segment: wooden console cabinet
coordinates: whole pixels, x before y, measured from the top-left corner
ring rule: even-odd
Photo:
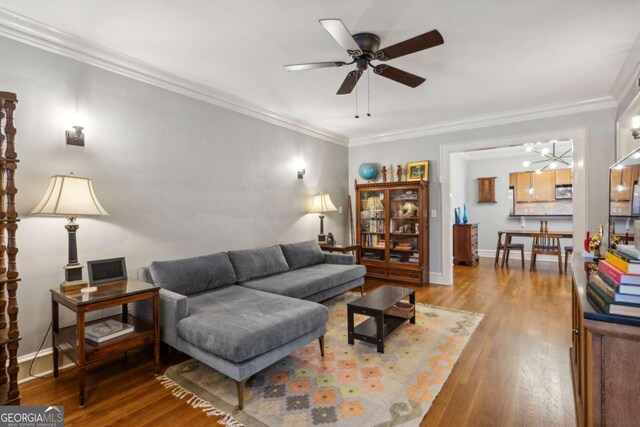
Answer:
[[[478,224],[468,224],[453,224],[453,231],[454,264],[465,264],[470,266],[479,263],[478,242]]]
[[[576,406],[577,424],[581,426],[637,426],[640,419],[640,406],[638,402],[640,392],[640,318],[635,318],[603,314],[595,310],[586,299],[586,290],[589,268],[580,254],[574,254],[572,264],[572,343],[570,354]]]

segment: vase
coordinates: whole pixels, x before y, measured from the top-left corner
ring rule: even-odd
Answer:
[[[467,215],[466,204],[463,204],[463,214],[462,219],[464,224],[465,222],[465,225],[468,221]]]
[[[455,224],[459,224],[461,223],[460,212],[460,208],[458,207],[454,209],[455,219]]]

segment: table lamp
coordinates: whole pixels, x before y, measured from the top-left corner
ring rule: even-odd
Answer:
[[[51,177],[49,186],[42,200],[31,213],[42,215],[65,215],[69,221],[65,227],[68,232],[68,264],[64,267],[65,275],[65,281],[60,285],[62,290],[71,290],[83,287],[87,284],[82,279],[82,267],[78,262],[76,232],[79,226],[75,221],[79,215],[107,216],[108,214],[98,200],[94,192],[91,179],[79,177],[72,175],[56,175]]]
[[[323,227],[324,214],[327,212],[331,212],[339,210],[334,206],[331,200],[329,194],[320,194],[314,196],[312,202],[311,207],[308,213],[319,213],[320,223],[320,233],[318,236],[318,243],[326,243],[326,236],[324,233],[324,225]]]

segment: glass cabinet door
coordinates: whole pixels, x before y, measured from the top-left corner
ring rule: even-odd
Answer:
[[[362,191],[360,194],[360,224],[361,242],[362,246],[361,251],[361,258],[364,260],[385,261],[385,256],[387,244],[385,237],[386,203],[384,191],[376,190],[371,191]]]
[[[419,240],[420,232],[419,209],[419,194],[417,189],[396,189],[389,191],[390,219],[389,239],[390,249],[389,262],[400,263],[406,265],[419,265]]]

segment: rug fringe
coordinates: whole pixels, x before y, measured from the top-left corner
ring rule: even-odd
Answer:
[[[242,423],[237,420],[230,414],[215,407],[210,403],[191,392],[188,391],[183,388],[177,383],[165,375],[157,376],[157,380],[167,389],[172,391],[172,395],[182,400],[188,397],[187,401],[185,402],[194,408],[200,409],[208,416],[213,416],[222,417],[217,422],[226,427],[246,427]]]

